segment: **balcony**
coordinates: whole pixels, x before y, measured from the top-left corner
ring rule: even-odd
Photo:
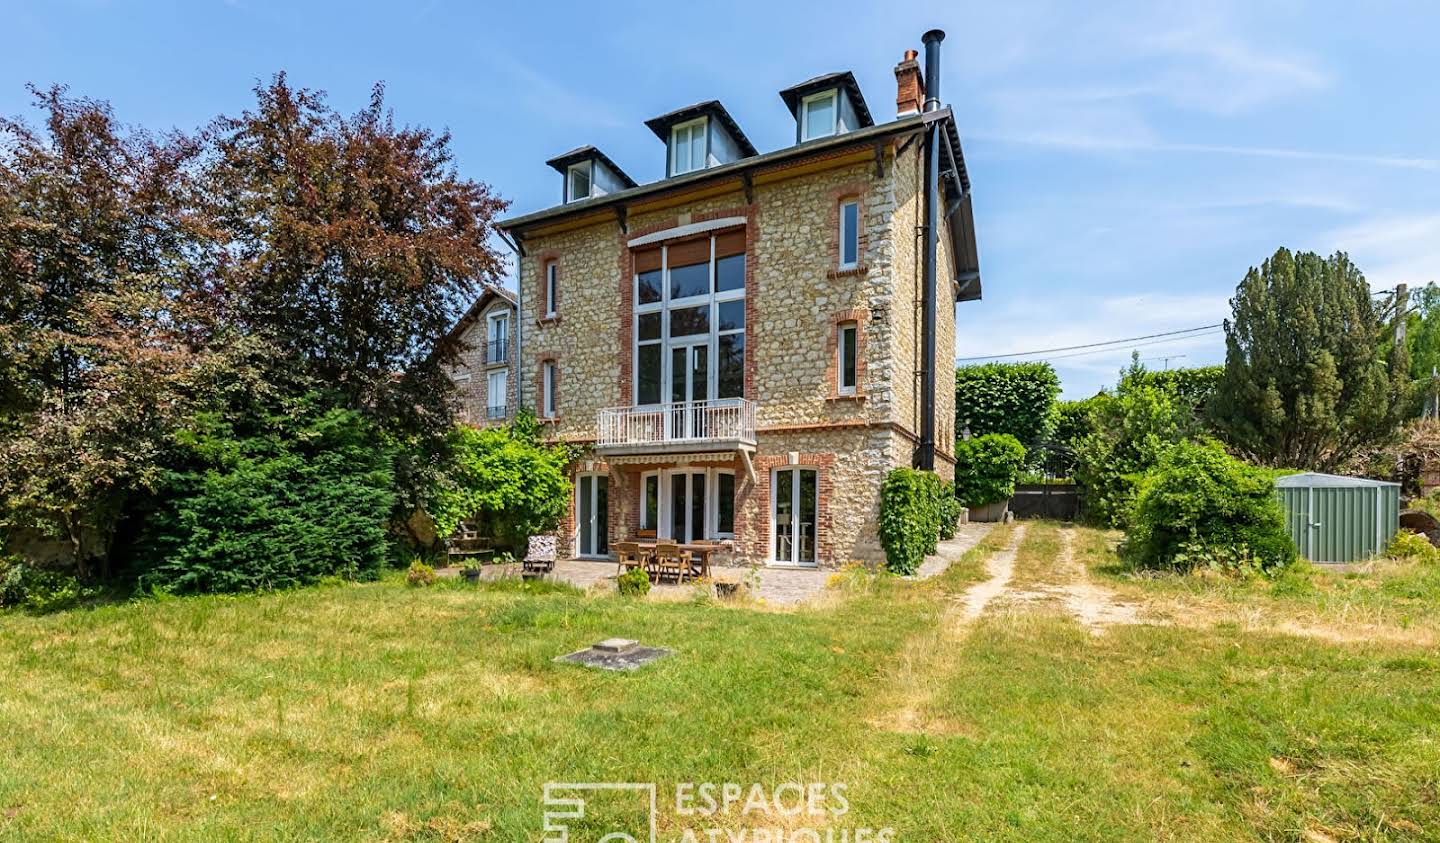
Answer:
[[[755,447],[755,404],[743,399],[719,399],[711,401],[700,401],[604,409],[597,414],[597,455],[610,456],[716,451],[750,451]]]
[[[490,340],[485,343],[485,364],[496,364],[508,362],[509,343],[507,339]]]
[[[490,421],[502,421],[506,419],[508,407],[504,404],[494,405],[487,405],[486,418]]]

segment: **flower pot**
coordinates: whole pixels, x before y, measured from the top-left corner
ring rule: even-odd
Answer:
[[[481,569],[477,568],[463,568],[460,573],[465,580],[469,582],[476,582],[480,579]]]
[[[974,522],[1002,522],[1006,520],[1009,504],[1009,499],[993,502],[979,507],[971,508],[969,512],[969,521]]]

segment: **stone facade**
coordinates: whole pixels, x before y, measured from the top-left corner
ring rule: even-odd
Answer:
[[[818,563],[823,567],[884,560],[876,532],[880,485],[889,469],[910,465],[917,440],[920,306],[919,222],[922,143],[912,133],[883,141],[877,166],[875,147],[826,153],[747,185],[639,200],[624,213],[584,213],[524,232],[519,274],[523,301],[524,347],[516,378],[524,406],[541,407],[544,363],[553,361],[558,371],[555,418],[542,419],[551,438],[582,444],[595,443],[599,410],[633,404],[634,277],[630,239],[708,220],[743,217],[746,237],[746,346],[744,396],[757,407],[753,481],[738,453],[697,455],[692,459],[656,456],[653,462],[581,460],[575,469],[607,476],[611,543],[637,534],[643,472],[689,465],[694,469],[735,473],[735,532],[726,547],[734,562],[764,563],[773,557],[772,472],[791,464],[819,471]],[[937,472],[953,478],[953,414],[954,296],[944,279],[954,277],[942,230],[937,356]],[[841,325],[857,326],[859,359],[855,395],[841,395],[837,387],[837,335]],[[838,269],[839,205],[858,199],[861,222],[858,267]],[[546,316],[546,266],[554,263],[559,287],[554,316]],[[570,518],[561,530],[561,547],[575,551],[574,501]]]
[[[504,423],[513,418],[518,398],[515,367],[516,352],[516,304],[506,294],[488,290],[477,303],[454,328],[463,346],[457,364],[450,373],[459,401],[459,416],[462,422],[479,426]],[[492,314],[507,313],[510,319],[504,358],[497,361],[488,341],[488,322]],[[489,395],[489,374],[501,369],[506,371],[506,394],[501,396]],[[497,414],[491,410],[496,407],[504,407],[504,412]]]

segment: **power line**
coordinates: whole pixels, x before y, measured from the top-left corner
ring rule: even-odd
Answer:
[[[1190,334],[1222,327],[1223,322],[1199,327],[1121,339],[1070,346],[1011,353],[961,358],[956,358],[956,362],[964,362],[1010,358],[1071,351],[1117,345],[1122,345],[1137,341]]]
[[[1136,348],[1175,342],[1190,339],[1221,335],[1223,332],[1216,330],[1211,332],[1193,334],[1185,336],[1158,339],[1126,345],[1094,349],[1067,354],[1036,358],[1030,362],[1050,361],[1110,352],[1125,351]]]

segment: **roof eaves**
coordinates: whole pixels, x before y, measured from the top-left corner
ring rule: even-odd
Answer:
[[[503,230],[515,230],[570,215],[591,212],[612,205],[716,179],[731,177],[745,171],[779,163],[791,158],[801,158],[820,151],[863,143],[918,128],[926,116],[918,114],[847,133],[827,137],[753,156],[718,166],[644,184],[637,187],[567,204],[557,205],[527,214],[498,221],[494,225]]]
[[[628,188],[636,187],[637,183],[627,174],[611,159],[595,146],[586,145],[562,154],[544,162],[565,176],[568,167],[585,160],[598,160],[615,173]]]

